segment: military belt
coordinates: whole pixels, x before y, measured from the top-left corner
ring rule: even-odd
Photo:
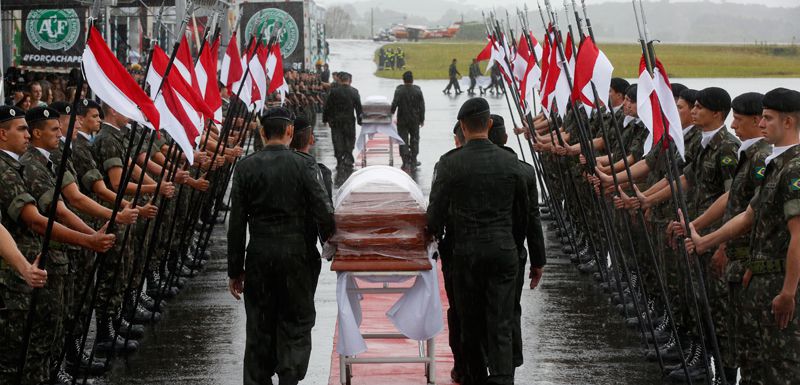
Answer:
[[[750,254],[750,250],[749,246],[740,246],[736,247],[730,247],[726,248],[725,252],[728,257],[731,261],[739,261],[744,260],[748,258]]]
[[[751,271],[753,275],[762,275],[783,273],[785,270],[785,259],[763,259],[761,260],[756,260],[750,261],[745,263],[745,267]]]

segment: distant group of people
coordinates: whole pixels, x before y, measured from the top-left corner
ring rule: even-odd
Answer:
[[[400,70],[405,69],[405,51],[400,48],[385,48],[381,47],[378,53],[378,66],[380,70],[394,69],[398,69]]]
[[[470,87],[466,90],[469,96],[475,95],[475,88],[478,87],[480,95],[484,95],[488,90],[491,95],[501,95],[505,93],[505,89],[500,68],[495,65],[490,68],[490,77],[491,81],[488,86],[482,87],[478,85],[478,78],[481,77],[481,71],[477,60],[473,59],[470,65],[468,74],[470,82]],[[458,70],[457,65],[457,59],[454,58],[451,63],[448,69],[448,73],[449,83],[443,91],[444,94],[451,94],[450,90],[454,88],[456,96],[462,93],[459,80],[462,76]]]
[[[6,98],[4,104],[18,107],[25,111],[31,108],[39,106],[46,106],[55,102],[70,100],[74,98],[76,87],[76,81],[80,73],[78,69],[66,74],[48,73],[33,71],[24,71],[15,67],[9,67],[6,72],[4,82]]]

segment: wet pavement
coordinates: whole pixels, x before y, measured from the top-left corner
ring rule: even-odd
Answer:
[[[560,254],[560,244],[548,244],[548,264],[538,290],[525,290],[522,298],[525,365],[517,371],[517,384],[660,384],[658,365],[644,361],[641,350],[639,335],[625,328],[620,317],[590,277],[581,276],[567,258]],[[178,297],[169,302],[162,321],[148,330],[140,351],[127,359],[116,360],[111,373],[95,384],[242,384],[245,314],[243,304],[234,300],[227,291],[225,229],[220,224],[213,233],[211,251],[213,256],[202,272],[190,281]],[[452,128],[458,108],[467,98],[466,93],[457,97],[443,95],[441,91],[446,81],[418,81],[425,94],[427,109],[425,126],[421,130],[420,160],[423,164],[415,177],[425,193],[429,192],[434,164],[440,155],[453,148]],[[335,274],[324,263],[316,299],[318,319],[313,332],[314,346],[308,375],[303,384],[327,384],[331,361],[333,334],[336,319]],[[359,89],[362,99],[372,95],[391,97],[398,81],[373,77],[374,65],[370,60],[377,44],[364,41],[331,41],[331,70],[345,70],[353,74],[355,87]],[[315,152],[316,158],[334,170],[335,164],[328,127],[318,126],[316,130],[318,144]],[[510,118],[505,99],[488,97],[493,111],[504,115],[509,126]],[[772,89],[771,80],[752,88],[742,81],[729,83],[742,89]],[[515,141],[508,146],[519,149]]]

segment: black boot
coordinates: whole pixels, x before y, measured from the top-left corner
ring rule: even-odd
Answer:
[[[707,375],[707,371],[705,359],[705,353],[701,345],[696,344],[691,360],[687,364],[688,374],[693,383],[700,383]],[[673,381],[680,382],[688,382],[686,378],[686,374],[682,366],[680,366],[668,374],[667,378]]]
[[[91,367],[89,364],[89,356],[80,350],[80,337],[67,342],[65,347],[66,351],[65,362],[66,369],[69,374],[76,376],[83,373],[87,373],[91,375],[99,375],[105,373],[105,359],[95,357],[92,362]]]
[[[139,346],[138,341],[131,340],[130,339],[126,345],[124,338],[118,335],[113,339],[116,334],[110,317],[105,318],[97,318],[97,340],[96,345],[99,352],[110,352],[112,348],[119,353],[131,353],[137,351]]]
[[[73,377],[68,374],[63,368],[59,368],[56,373],[53,374],[52,377],[54,381],[50,382],[46,382],[49,384],[56,385],[71,385],[73,382]]]
[[[139,304],[141,304],[144,308],[148,310],[153,311],[155,307],[155,300],[146,294],[146,292],[141,292],[139,296]]]
[[[144,335],[145,331],[143,325],[132,324],[122,316],[115,321],[114,325],[119,335],[130,340],[137,340],[141,339]]]

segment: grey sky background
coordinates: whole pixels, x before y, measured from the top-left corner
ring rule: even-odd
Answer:
[[[717,3],[761,4],[773,7],[796,7],[800,6],[800,0],[762,0],[758,1],[748,0],[706,0],[706,2]],[[458,0],[459,3],[481,8],[490,8],[493,6],[520,6],[527,3],[529,8],[536,5],[536,1],[509,1],[501,0],[495,1],[473,0]],[[318,3],[324,6],[329,5],[335,5],[350,4],[355,6],[364,1],[342,0],[317,0]],[[397,8],[398,3],[402,4],[402,1],[392,0],[381,0],[377,2],[388,5],[393,4],[392,8]],[[613,0],[586,0],[586,4],[596,4],[608,2],[622,2]],[[420,11],[417,7],[410,8],[406,12],[417,13]],[[689,2],[698,0],[668,0],[671,2]],[[555,0],[553,4],[559,4],[562,2]],[[663,0],[656,0],[660,2]]]

